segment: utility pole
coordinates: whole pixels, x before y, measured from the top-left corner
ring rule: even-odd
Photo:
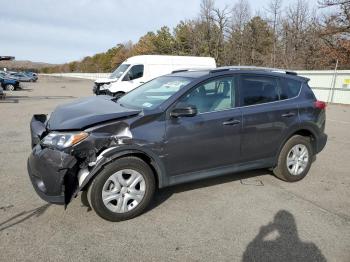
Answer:
[[[333,78],[331,90],[331,98],[330,102],[333,103],[334,97],[335,88],[336,84],[337,76],[338,60],[337,58],[336,62],[336,66],[335,66]]]

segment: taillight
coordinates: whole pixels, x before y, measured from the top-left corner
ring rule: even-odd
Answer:
[[[322,110],[326,108],[326,103],[322,101],[320,101],[318,100],[314,102],[314,107],[318,109]]]

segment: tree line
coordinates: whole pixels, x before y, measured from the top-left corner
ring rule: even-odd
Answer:
[[[333,69],[337,60],[340,69],[350,69],[350,1],[340,0],[322,0],[318,1],[317,7],[311,8],[306,0],[295,0],[285,7],[282,0],[271,0],[267,6],[253,15],[248,0],[237,0],[233,5],[222,8],[217,7],[214,0],[202,0],[200,6],[200,13],[193,19],[179,22],[172,30],[165,25],[155,32],[148,32],[135,43],[129,42],[121,43],[103,53],[85,57],[81,60],[42,69],[42,72],[111,72],[128,57],[146,54],[209,56],[214,57],[218,66],[231,65],[248,65],[310,70],[317,69]]]

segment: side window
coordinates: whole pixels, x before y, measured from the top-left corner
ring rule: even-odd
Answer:
[[[179,104],[184,105],[191,105],[196,106],[199,113],[213,112],[233,108],[235,105],[235,93],[236,83],[234,77],[228,77],[212,80],[204,84],[202,84],[196,87],[179,100]]]
[[[278,83],[277,79],[272,77],[258,76],[253,76],[255,75],[249,76],[244,75],[241,77],[242,86],[241,90],[242,102],[243,106],[259,104],[271,102],[279,100],[278,89]]]
[[[123,80],[123,81],[127,81],[137,79],[142,77],[143,75],[144,69],[144,65],[133,65],[125,76]]]
[[[290,79],[282,79],[283,85],[281,86],[280,97],[281,100],[287,99],[295,97],[299,94],[301,87],[301,82],[296,80]]]

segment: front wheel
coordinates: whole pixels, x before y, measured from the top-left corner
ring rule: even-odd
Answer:
[[[15,86],[11,84],[7,84],[9,85],[6,85],[6,90],[9,91],[14,91],[15,90]]]
[[[117,92],[114,94],[113,95],[114,98],[118,99],[124,95],[125,93],[121,91],[119,92]]]
[[[100,174],[94,179],[88,190],[88,198],[91,206],[99,216],[107,220],[115,222],[130,219],[141,214],[150,203],[152,199],[155,189],[155,180],[154,175],[150,167],[141,159],[134,157],[126,157],[124,158],[118,159],[104,168]]]
[[[274,174],[279,178],[285,181],[291,182],[295,182],[300,180],[304,178],[307,174],[311,166],[312,161],[313,157],[313,152],[312,147],[310,142],[310,138],[298,135],[295,135],[288,140],[283,147],[280,153],[277,166],[273,170]]]

